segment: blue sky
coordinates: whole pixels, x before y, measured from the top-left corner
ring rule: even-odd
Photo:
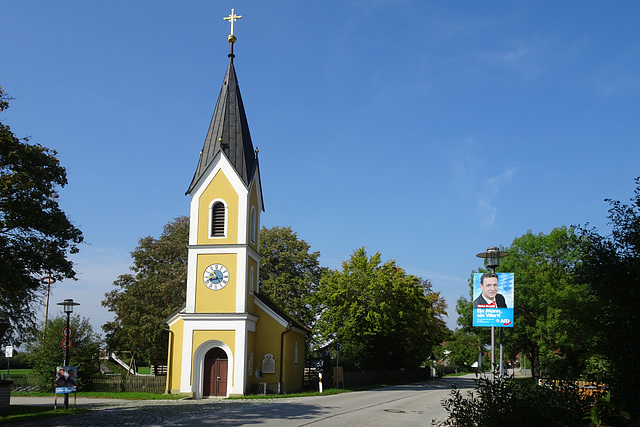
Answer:
[[[322,265],[336,269],[359,246],[395,261],[410,273],[429,279],[449,303],[450,326],[455,326],[455,300],[469,293],[467,282],[472,270],[482,265],[475,255],[490,246],[508,245],[528,230],[547,233],[557,226],[589,223],[607,232],[607,197],[626,201],[633,195],[634,177],[640,176],[640,43],[639,2],[355,0],[310,2],[289,0],[52,2],[41,0],[23,2],[0,0],[2,20],[0,84],[14,99],[1,118],[18,135],[57,150],[70,182],[61,192],[60,204],[87,238],[75,260],[79,281],[57,283],[51,301],[72,298],[81,303],[76,312],[91,319],[96,328],[113,317],[99,303],[118,275],[129,272],[130,256],[141,236],[158,236],[169,219],[189,213],[186,191],[192,177],[227,66],[229,24],[221,19],[233,9],[244,17],[236,23],[235,64],[254,144],[259,148],[265,205],[263,226],[290,226],[320,254]]]

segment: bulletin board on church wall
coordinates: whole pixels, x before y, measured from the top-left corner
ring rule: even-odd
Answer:
[[[474,273],[473,278],[473,326],[480,327],[514,327],[514,273],[496,273],[492,274],[482,273]]]

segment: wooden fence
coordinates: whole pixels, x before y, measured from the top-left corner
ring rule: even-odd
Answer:
[[[166,388],[166,377],[162,376],[129,376],[123,377],[119,375],[112,376],[89,378],[87,391],[134,392],[144,392],[161,394],[165,392]]]
[[[603,383],[588,381],[571,381],[561,380],[539,379],[538,385],[566,391],[575,391],[581,399],[587,399],[595,402],[597,399],[605,395],[609,389],[608,385]]]
[[[79,391],[132,392],[144,392],[161,394],[165,392],[166,380],[166,376],[131,376],[109,375],[97,377],[82,378],[79,387]],[[14,383],[11,390],[23,390],[37,387],[37,376],[33,375],[11,375],[11,379]]]
[[[11,374],[7,379],[13,380],[12,390],[23,389],[36,388],[38,383],[37,382],[38,377],[35,375],[26,375],[22,374],[16,375]]]

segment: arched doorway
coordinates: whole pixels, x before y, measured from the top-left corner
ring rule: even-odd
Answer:
[[[203,397],[214,396],[226,396],[227,390],[228,358],[224,350],[220,348],[216,347],[207,352],[204,359],[204,370],[203,393]]]

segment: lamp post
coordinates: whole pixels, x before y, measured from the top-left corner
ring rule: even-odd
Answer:
[[[495,273],[495,269],[500,265],[500,259],[509,255],[509,253],[504,251],[500,251],[498,247],[488,247],[486,252],[478,253],[476,256],[480,258],[484,258],[484,263],[491,273]],[[491,326],[491,367],[495,380],[495,326]],[[502,327],[501,329],[500,352],[500,376],[502,376],[502,364],[503,366],[502,358],[503,354],[502,339]]]
[[[73,311],[73,307],[81,304],[72,301],[74,299],[66,299],[62,302],[56,303],[63,306],[63,310],[67,315],[66,329],[63,332],[64,338],[64,367],[69,366],[69,352],[71,343],[70,342],[71,331],[70,328],[70,315]],[[66,411],[68,408],[68,393],[65,393],[64,400],[64,405]]]

